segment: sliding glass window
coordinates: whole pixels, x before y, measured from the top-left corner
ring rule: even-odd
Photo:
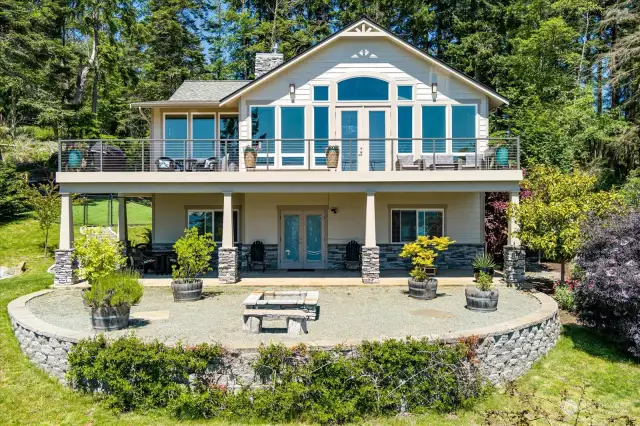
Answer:
[[[216,152],[217,152],[215,144],[216,135],[215,124],[215,115],[199,115],[192,115],[192,157],[196,159],[207,159],[212,157],[216,157]]]
[[[225,159],[226,157],[227,166],[226,170],[233,171],[237,170],[239,165],[239,144],[238,140],[239,136],[238,123],[238,115],[220,115],[219,121],[221,146],[220,148],[221,156]]]
[[[434,153],[434,144],[435,144],[435,153],[446,153],[446,125],[446,106],[422,106],[422,154]]]
[[[399,154],[411,154],[413,151],[413,144],[411,139],[413,136],[413,106],[398,106],[397,122],[398,126],[397,132],[398,136],[398,145],[397,150]]]
[[[316,166],[326,166],[326,161],[325,150],[328,146],[329,132],[329,107],[321,106],[316,106],[313,110],[313,121],[314,147],[313,154]]]
[[[282,166],[305,166],[306,153],[304,135],[305,137],[305,126],[304,107],[281,107],[280,111],[281,121],[281,162]]]
[[[476,124],[476,107],[472,105],[470,106],[452,106],[452,138],[454,138],[452,142],[452,152],[456,153],[461,152],[475,152]],[[455,140],[455,138],[467,138],[467,137],[472,139]]]
[[[275,108],[270,106],[262,106],[258,107],[251,107],[252,144],[258,151],[257,166],[274,165],[275,151]]]
[[[186,153],[185,141],[188,137],[187,130],[187,114],[177,114],[173,115],[164,115],[164,139],[177,139],[172,141],[167,140],[164,144],[164,156],[176,159],[181,159],[185,157]]]

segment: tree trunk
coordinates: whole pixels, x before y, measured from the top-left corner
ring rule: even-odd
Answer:
[[[94,65],[97,58],[97,41],[94,36],[92,43],[92,50],[88,62],[78,65],[77,75],[76,80],[76,86],[74,96],[72,103],[74,105],[79,105],[82,103],[83,95],[86,84],[89,71]]]
[[[45,229],[45,237],[44,252],[44,256],[46,259],[48,248],[48,238],[49,228]]]
[[[560,284],[563,285],[565,284],[565,267],[566,263],[564,259],[561,259],[560,264],[561,262],[561,271],[560,280]]]
[[[99,34],[98,19],[97,12],[94,12],[93,38],[93,42],[96,55],[94,62],[93,88],[92,95],[92,112],[94,115],[97,113],[98,99],[98,92],[99,70],[99,62],[97,57],[99,38]]]

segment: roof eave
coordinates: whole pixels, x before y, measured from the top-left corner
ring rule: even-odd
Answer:
[[[167,100],[163,101],[155,101],[135,102],[130,104],[130,108],[136,108],[141,107],[145,108],[162,107],[178,107],[201,106],[206,106],[215,107],[220,105],[220,101],[176,101]]]

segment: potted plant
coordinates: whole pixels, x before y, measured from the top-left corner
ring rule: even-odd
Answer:
[[[474,275],[474,279],[477,283],[478,279],[478,273],[482,272],[490,276],[492,282],[493,281],[494,271],[496,267],[495,261],[491,255],[483,252],[478,254],[472,262],[473,269]]]
[[[202,294],[203,280],[197,277],[211,270],[211,258],[216,246],[210,232],[199,236],[197,227],[193,227],[185,230],[184,236],[177,240],[173,247],[176,253],[177,259],[177,264],[172,266],[172,289],[175,302],[200,300]]]
[[[244,150],[244,155],[245,167],[248,169],[255,169],[256,165],[257,157],[257,150],[255,147],[251,146],[250,147],[246,147]]]
[[[337,145],[330,145],[325,148],[326,162],[328,168],[332,168],[334,169],[338,167],[339,159],[340,147]]]
[[[473,311],[488,312],[496,311],[499,297],[499,291],[493,288],[491,277],[487,274],[483,272],[479,272],[477,283],[477,287],[469,287],[465,289],[466,303],[466,308]]]
[[[436,297],[437,287],[437,281],[434,277],[436,270],[434,264],[439,252],[448,249],[448,245],[456,243],[447,237],[437,237],[419,236],[415,242],[405,244],[399,257],[407,258],[411,258],[413,268],[410,273],[411,277],[408,281],[409,292],[409,296],[414,298],[430,300]]]
[[[83,296],[84,301],[91,308],[91,319],[93,328],[97,330],[106,331],[123,329],[128,326],[130,311],[130,307],[136,304],[141,300],[143,293],[143,286],[139,282],[139,275],[134,270],[124,270],[102,275],[93,281],[91,288],[84,291]]]

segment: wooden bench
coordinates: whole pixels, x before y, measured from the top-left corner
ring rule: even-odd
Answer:
[[[286,319],[287,325],[287,331],[290,336],[297,336],[302,332],[307,333],[307,320],[311,319],[315,319],[315,314],[301,309],[245,309],[243,316],[244,322],[244,330],[257,334],[261,332],[262,328],[262,320],[266,318],[269,319]]]

